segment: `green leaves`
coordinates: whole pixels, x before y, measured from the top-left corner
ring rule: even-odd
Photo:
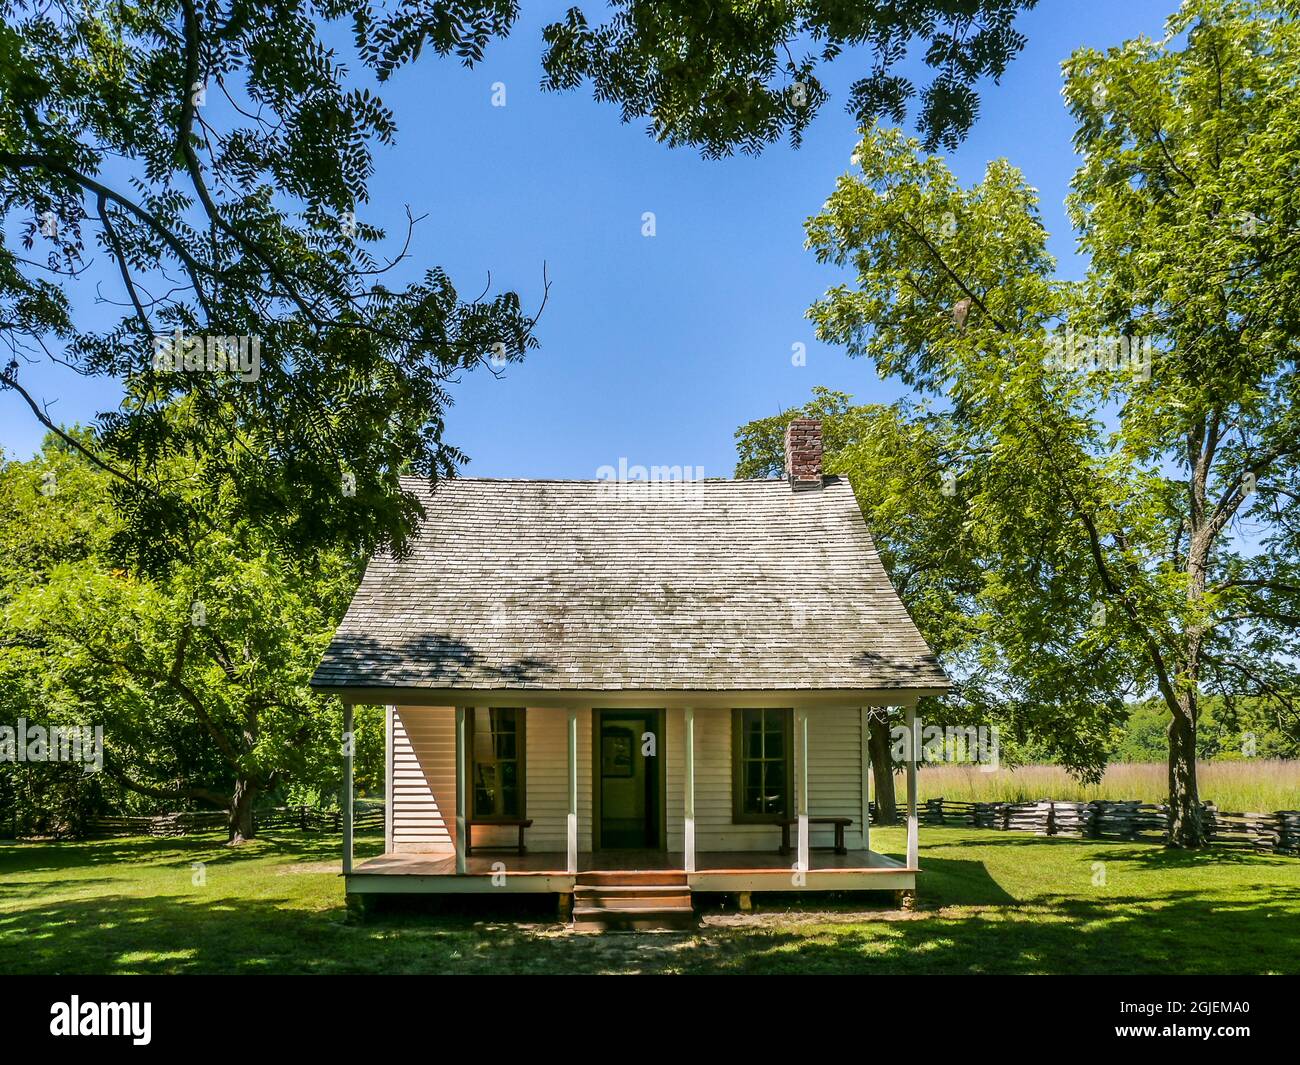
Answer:
[[[0,691],[27,692],[38,705],[68,717],[104,726],[108,769],[115,786],[154,797],[167,808],[196,800],[223,803],[236,778],[267,790],[288,779],[327,792],[337,781],[339,706],[310,690],[309,679],[359,577],[359,562],[339,552],[320,551],[311,567],[294,566],[256,524],[227,515],[187,545],[186,556],[155,577],[133,575],[115,565],[109,545],[116,531],[107,478],[54,439],[37,460],[0,466],[0,543],[5,563],[0,568]],[[51,472],[56,489],[45,495]]]
[[[82,374],[123,383],[125,403],[103,410],[83,445],[115,478],[111,499],[121,516],[113,543],[122,561],[151,574],[163,571],[223,513],[258,524],[286,554],[305,560],[319,547],[402,548],[419,514],[397,483],[398,471],[449,476],[465,457],[441,440],[449,382],[493,356],[493,369],[533,348],[532,323],[512,293],[463,300],[446,274],[431,268],[411,282],[380,287],[405,254],[383,255],[384,233],[365,219],[372,143],[393,143],[395,117],[319,37],[319,19],[345,17],[352,8],[238,0],[172,0],[86,8],[67,20],[12,0],[1,45],[20,60],[0,69],[0,214],[25,226],[28,250],[0,247],[0,327],[13,352],[0,384],[19,393],[46,428],[60,431],[28,384],[23,361],[57,357]],[[495,2],[404,6],[396,18],[432,17],[436,47],[474,58],[489,35],[509,30],[515,6]],[[225,337],[259,345],[258,373],[252,380],[204,370],[162,371],[154,364],[155,337],[177,334],[205,345]],[[92,257],[110,265],[124,315],[103,330],[72,319],[69,292]],[[388,34],[388,17],[375,9],[358,22],[360,58],[393,64],[411,57],[408,47],[384,57],[367,34]],[[355,494],[341,491],[344,470],[356,478]]]
[[[513,0],[480,0],[476,2],[435,2],[431,0],[400,0],[391,15],[379,8],[367,8],[355,17],[356,41],[359,52],[381,81],[386,80],[400,66],[418,59],[426,41],[439,56],[456,55],[467,67],[481,60],[490,39],[507,36],[518,15],[518,3]]]
[[[854,169],[842,176],[822,212],[807,221],[808,244],[820,261],[857,270],[857,289],[835,288],[808,312],[823,339],[845,344],[851,354],[870,357],[884,375],[894,375],[925,393],[948,394],[954,402],[987,401],[987,387],[1000,387],[1000,355],[1022,335],[1033,336],[1062,306],[1049,277],[1054,264],[1046,250],[1046,236],[1031,191],[1019,173],[1003,160],[990,162],[983,181],[971,190],[960,190],[940,158],[920,155],[921,144],[895,130],[872,128],[853,152]],[[963,377],[960,364],[987,359],[991,351],[997,355],[985,374]]]
[[[1012,28],[1017,14],[1034,6],[1037,0],[975,0],[957,5],[941,0],[908,0],[902,3],[698,3],[618,0],[608,21],[595,27],[576,6],[544,30],[546,87],[566,91],[590,80],[595,98],[619,103],[624,121],[645,117],[653,137],[674,146],[691,145],[711,157],[727,156],[737,149],[753,154],[787,134],[795,145],[828,96],[816,72],[855,45],[870,48],[869,72],[853,84],[847,108],[864,124],[881,115],[900,123],[917,86],[895,71],[914,40],[927,42],[925,59],[935,76],[922,92],[918,121],[927,145],[955,148],[978,116],[979,99],[972,85],[983,76],[997,80],[1026,40]]]

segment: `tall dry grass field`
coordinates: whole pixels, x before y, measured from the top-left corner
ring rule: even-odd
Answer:
[[[941,797],[958,801],[1017,802],[1051,798],[1065,801],[1132,800],[1155,803],[1167,799],[1167,767],[1162,763],[1111,763],[1099,785],[1080,785],[1060,766],[1036,765],[986,772],[974,765],[926,765],[919,772],[918,788],[921,799]],[[1264,812],[1300,809],[1300,761],[1271,759],[1199,763],[1197,771],[1201,800],[1215,803],[1220,810],[1232,812]],[[897,782],[897,795],[905,796],[905,784],[901,774]]]

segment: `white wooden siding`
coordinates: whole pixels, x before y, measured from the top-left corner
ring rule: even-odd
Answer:
[[[455,822],[455,760],[454,707],[398,707],[394,715],[393,830],[392,850],[454,852]],[[530,851],[564,851],[567,837],[567,709],[526,709],[526,815],[535,822],[525,835]],[[579,850],[591,850],[591,711],[578,711],[578,754]],[[517,839],[517,828],[481,826],[474,828],[475,846],[512,845]]]
[[[563,852],[567,849],[568,782],[567,755],[567,732],[568,710],[560,708],[529,708],[526,712],[526,816],[534,821],[525,840],[529,850]],[[579,851],[591,850],[591,718],[589,710],[579,709],[577,716],[578,807]],[[475,829],[475,842],[498,840],[509,843],[517,839],[517,830],[482,828]]]
[[[447,853],[454,852],[455,800],[455,752],[454,711],[451,707],[430,708],[396,707],[393,716],[393,762],[391,770],[392,851],[425,851]]]
[[[861,714],[856,708],[841,710],[809,710],[809,816],[844,816],[852,818],[853,824],[845,833],[845,845],[851,849],[862,847],[862,782],[864,770],[862,763]],[[812,826],[810,834],[812,846],[828,846],[833,844],[833,828]]]
[[[454,850],[455,794],[454,761],[454,710],[449,707],[399,707],[393,716],[393,850]],[[698,851],[774,850],[779,842],[779,827],[732,823],[731,718],[730,710],[696,710],[696,838]],[[858,708],[820,709],[809,710],[809,804],[811,816],[848,816],[854,821],[845,838],[850,849],[862,847],[863,759],[862,714]],[[527,816],[535,822],[525,838],[530,850],[562,852],[566,845],[567,785],[567,709],[531,708],[526,710]],[[679,852],[683,847],[684,713],[678,708],[667,712],[662,755],[666,757],[667,849]],[[590,851],[592,823],[592,720],[589,708],[578,712],[578,766],[579,850]],[[517,830],[482,826],[475,829],[475,845],[513,844]],[[829,846],[833,841],[833,829],[812,826],[812,846]],[[794,766],[798,774],[799,749],[796,745]]]

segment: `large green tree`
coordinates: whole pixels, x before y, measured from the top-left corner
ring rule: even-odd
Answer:
[[[1190,0],[1170,21],[1164,41],[1135,40],[1105,53],[1082,51],[1067,63],[1066,96],[1078,122],[1082,160],[1070,204],[1090,266],[1082,284],[1057,281],[1034,191],[1009,163],[995,160],[975,186],[962,188],[943,163],[895,131],[871,130],[822,213],[809,221],[809,241],[819,258],[854,272],[810,311],[821,336],[873,360],[880,373],[909,387],[960,443],[943,478],[960,502],[962,543],[983,570],[972,613],[980,670],[1018,705],[1081,721],[1120,700],[1155,693],[1168,713],[1171,844],[1194,848],[1204,841],[1196,779],[1196,727],[1205,692],[1257,697],[1293,714],[1300,605],[1300,427],[1297,423],[1297,194],[1300,24],[1284,4],[1227,0]]]
[[[337,783],[341,714],[336,701],[312,693],[308,680],[355,586],[359,566],[342,551],[321,551],[308,566],[288,561],[264,532],[246,521],[228,520],[196,537],[162,575],[134,575],[115,563],[110,546],[120,520],[110,504],[109,476],[53,434],[35,460],[0,464],[0,687],[8,708],[27,713],[31,721],[104,726],[104,774],[116,791],[143,796],[162,809],[207,805],[227,809],[232,843],[254,836],[254,804],[292,783],[328,793]],[[373,710],[358,717],[368,740],[382,733],[382,719]]]

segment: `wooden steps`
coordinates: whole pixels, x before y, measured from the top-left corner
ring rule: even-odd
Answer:
[[[684,870],[629,869],[629,870],[590,871],[579,872],[576,876],[576,887],[598,886],[674,886],[686,891],[688,883],[687,875]]]
[[[576,931],[623,931],[690,930],[696,923],[691,892],[684,872],[647,870],[578,873],[574,889],[573,924]]]

